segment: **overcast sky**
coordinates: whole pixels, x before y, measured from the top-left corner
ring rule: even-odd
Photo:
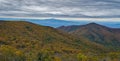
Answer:
[[[51,17],[56,18],[60,17],[71,18],[120,18],[120,0],[0,0],[0,16],[7,16],[24,17]]]

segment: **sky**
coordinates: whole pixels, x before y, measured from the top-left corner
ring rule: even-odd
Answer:
[[[115,21],[120,21],[120,0],[0,0],[0,17],[29,17],[40,18],[44,17],[57,18],[77,19],[75,20],[80,19],[87,19],[87,20],[92,18],[92,20],[97,20],[95,19],[101,20],[99,19],[111,21],[117,20]]]

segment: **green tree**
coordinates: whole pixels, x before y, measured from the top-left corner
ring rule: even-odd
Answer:
[[[38,61],[53,61],[53,58],[50,53],[46,52],[39,52],[38,55]]]

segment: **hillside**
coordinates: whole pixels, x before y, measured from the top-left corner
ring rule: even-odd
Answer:
[[[41,60],[41,54],[46,55],[45,58],[47,55],[47,59],[50,59],[51,56],[55,58],[51,58],[55,60],[57,56],[57,59],[61,59],[63,61],[71,61],[71,60],[75,61],[77,58],[77,54],[80,53],[88,55],[89,54],[93,54],[92,56],[99,54],[101,54],[103,52],[107,52],[110,50],[101,45],[93,42],[88,41],[88,40],[81,37],[82,38],[77,38],[72,35],[66,33],[58,30],[51,27],[43,26],[34,24],[29,22],[21,21],[0,21],[0,53],[0,59],[4,61],[5,60],[9,61],[17,59],[19,61],[18,59],[22,60],[33,61]],[[40,56],[40,57],[38,56],[39,54]],[[30,58],[31,57],[33,58]],[[69,59],[66,59],[67,58]]]
[[[76,36],[77,37],[82,37],[86,38],[91,41],[94,42],[98,43],[105,46],[105,47],[110,48],[114,50],[120,50],[120,46],[119,48],[120,44],[120,37],[119,39],[120,35],[120,29],[115,28],[111,28],[101,25],[94,23],[88,23],[90,24],[82,25],[78,25],[66,26],[62,26],[57,29],[59,29],[63,31],[67,32]]]

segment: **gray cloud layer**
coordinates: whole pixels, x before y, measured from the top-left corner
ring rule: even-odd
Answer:
[[[29,17],[71,17],[75,18],[73,17],[86,18],[112,18],[110,17],[117,18],[115,17],[119,18],[120,16],[120,0],[0,0],[0,16],[20,16],[24,17],[22,16]]]

